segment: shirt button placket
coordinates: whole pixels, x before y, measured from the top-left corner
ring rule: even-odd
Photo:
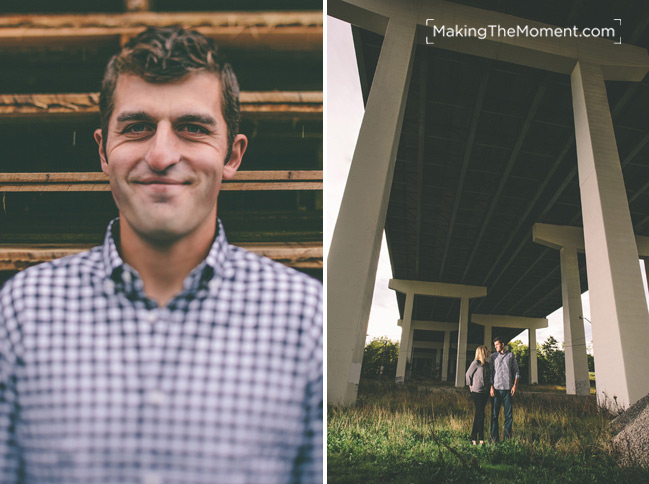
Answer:
[[[158,319],[158,315],[157,310],[153,309],[154,310],[149,310],[147,313],[147,320],[151,325],[155,324]]]
[[[129,284],[131,282],[132,278],[131,273],[127,271],[124,271],[122,275],[122,280],[123,280],[125,284]]]
[[[159,390],[153,390],[148,393],[148,395],[147,399],[149,404],[156,406],[160,406],[164,404],[165,402],[165,393]]]

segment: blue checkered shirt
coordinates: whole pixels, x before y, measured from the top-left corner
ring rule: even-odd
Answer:
[[[519,369],[515,355],[507,349],[502,354],[497,352],[492,353],[490,359],[490,375],[491,385],[497,390],[510,390],[513,386],[516,380],[520,378],[520,374]]]
[[[162,308],[146,296],[139,275],[119,257],[110,226],[103,245],[77,255],[42,264],[19,273],[0,289],[0,482],[51,483],[184,483],[283,483],[322,482],[323,393],[322,388],[322,285],[316,280],[270,260],[228,244],[220,221],[218,234],[206,259],[185,279],[182,292]]]

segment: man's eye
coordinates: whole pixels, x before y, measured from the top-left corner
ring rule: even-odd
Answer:
[[[203,134],[208,133],[206,129],[200,126],[196,125],[190,125],[184,125],[180,127],[181,130],[189,133],[196,134]]]
[[[124,132],[127,133],[142,133],[148,131],[149,129],[147,125],[143,123],[136,123],[130,125],[125,128]]]

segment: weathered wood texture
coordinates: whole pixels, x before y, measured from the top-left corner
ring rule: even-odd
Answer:
[[[94,244],[0,244],[0,271],[6,271],[21,270],[33,265],[74,254],[91,248]],[[258,254],[293,267],[307,269],[321,269],[323,265],[323,248],[320,242],[283,242],[279,243],[242,243],[238,245]]]
[[[122,14],[57,15],[11,15],[0,17],[0,47],[45,46],[52,43],[102,43],[119,39],[122,43],[127,39],[136,35],[147,26],[159,26],[180,25],[197,30],[216,41],[219,45],[240,49],[265,49],[296,51],[322,51],[323,17],[322,12],[205,12],[183,13],[130,12]]]
[[[74,192],[89,191],[109,191],[110,189],[107,176],[101,172],[69,172],[67,173],[0,173],[0,192],[39,192],[43,191],[58,192],[70,191]],[[323,190],[323,172],[315,170],[284,170],[280,171],[239,171],[232,180],[224,180],[222,190],[250,191],[285,190]]]
[[[67,93],[65,94],[0,94],[0,116],[6,119],[49,115],[64,116],[94,115],[99,113],[99,93]],[[271,92],[242,92],[240,96],[241,110],[243,116],[254,119],[265,118],[281,119],[286,117],[308,119],[321,118],[323,111],[323,92],[312,91],[300,92]]]

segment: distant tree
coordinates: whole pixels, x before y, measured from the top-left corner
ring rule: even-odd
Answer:
[[[399,351],[399,343],[391,341],[388,337],[375,338],[365,346],[362,367],[362,376],[370,378],[384,376],[392,378],[396,377],[396,369]]]
[[[592,354],[588,353],[587,355],[588,363],[588,368],[589,372],[593,372],[595,371],[594,362],[594,357]]]
[[[520,382],[527,384],[529,383],[529,346],[524,344],[519,340],[516,340],[509,342],[508,347],[509,345],[510,350],[515,356],[519,367],[520,377]]]
[[[551,335],[541,346],[538,355],[538,361],[539,379],[541,383],[558,384],[565,384],[565,354],[564,350],[560,348],[557,340]]]

